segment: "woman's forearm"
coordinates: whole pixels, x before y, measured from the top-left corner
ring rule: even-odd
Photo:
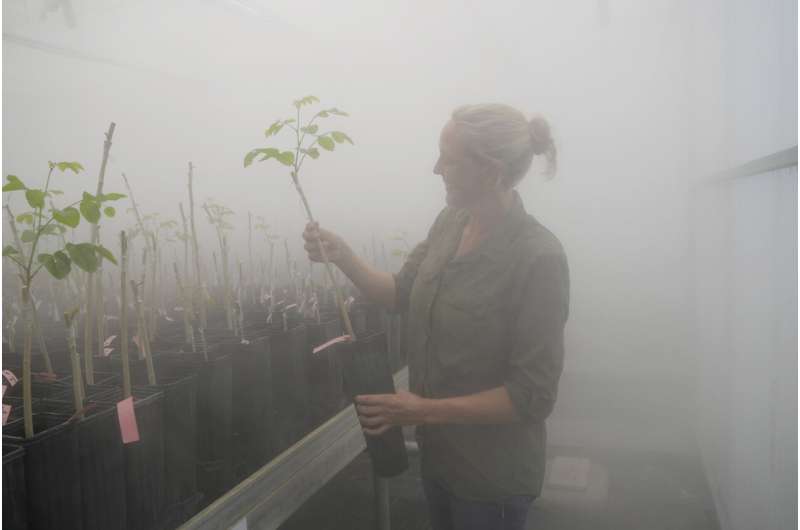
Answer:
[[[353,252],[349,252],[336,263],[339,268],[368,299],[388,309],[393,309],[395,305],[395,282],[392,274],[374,268]]]
[[[424,423],[429,424],[493,424],[518,422],[520,419],[505,387],[499,387],[469,395],[449,398],[433,399],[426,399]]]

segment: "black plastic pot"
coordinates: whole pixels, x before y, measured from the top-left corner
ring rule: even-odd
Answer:
[[[83,530],[83,523],[81,505],[82,500],[79,476],[79,458],[78,443],[74,422],[67,423],[68,416],[48,413],[33,414],[34,436],[26,439],[24,435],[24,426],[22,420],[4,426],[3,441],[22,447],[25,451],[24,458],[28,527],[32,530]]]
[[[342,369],[340,359],[335,353],[335,349],[325,350],[317,354],[313,354],[314,348],[342,334],[341,324],[337,319],[319,324],[315,323],[307,323],[307,345],[305,349],[306,359],[306,371],[309,384],[309,400],[312,428],[316,428],[342,409],[348,404],[342,389]]]
[[[232,370],[232,422],[234,467],[237,480],[247,476],[267,462],[273,455],[272,442],[270,432],[271,424],[269,420],[273,405],[270,343],[269,339],[259,338],[245,342],[232,341],[221,346],[223,350],[230,355]]]
[[[123,445],[125,486],[126,494],[126,518],[128,530],[148,530],[156,528],[162,517],[165,504],[163,420],[164,393],[145,387],[134,387],[132,393],[134,400],[134,407],[140,441]],[[121,388],[89,399],[89,403],[95,403],[100,406],[111,406],[116,418],[116,404],[123,399]],[[121,438],[118,425],[117,436]]]
[[[344,385],[345,392],[352,401],[356,395],[371,394],[387,394],[394,393],[395,389],[391,370],[387,359],[385,337],[384,333],[379,333],[360,338],[354,342],[349,342],[338,344],[336,354],[340,356],[343,365]],[[396,426],[378,436],[365,436],[367,446],[376,474],[383,477],[397,476],[408,468],[408,460],[401,428]]]
[[[272,421],[273,447],[277,453],[281,453],[299,440],[309,432],[310,422],[308,395],[308,383],[305,366],[307,356],[304,351],[308,344],[306,326],[301,324],[285,332],[277,332],[270,335],[271,366],[273,395],[273,410]]]
[[[79,464],[79,476],[81,491],[83,522],[84,530],[101,530],[112,528],[123,530],[126,528],[126,497],[124,456],[118,421],[115,406],[94,404],[88,407],[82,419],[74,419],[74,429],[78,442]],[[72,418],[74,411],[74,404],[70,401],[43,400],[34,405],[34,412],[56,413]],[[100,391],[108,393],[110,388],[90,387],[93,395]]]
[[[26,489],[24,459],[24,449],[20,446],[3,443],[2,476],[2,496],[3,500],[2,511],[2,528],[9,530],[24,530],[28,529],[27,522]]]
[[[209,360],[205,361],[202,354],[182,353],[164,353],[156,357],[156,372],[160,378],[180,378],[188,374],[196,374],[195,409],[195,430],[197,470],[196,476],[197,488],[204,495],[200,505],[206,505],[228,490],[233,483],[231,430],[232,420],[231,398],[232,388],[231,357],[213,348],[209,353]]]

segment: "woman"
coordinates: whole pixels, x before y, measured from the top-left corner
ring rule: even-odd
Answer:
[[[442,130],[434,173],[444,178],[447,205],[434,221],[426,240],[416,246],[397,275],[378,271],[356,255],[339,236],[309,223],[303,235],[310,260],[322,261],[316,237],[321,237],[328,256],[368,298],[396,311],[408,311],[408,352],[410,392],[357,396],[356,406],[365,434],[376,435],[395,425],[416,425],[424,488],[434,529],[522,529],[532,500],[540,494],[545,471],[546,419],[553,407],[563,363],[563,330],[568,316],[569,274],[566,257],[558,239],[526,212],[514,186],[525,176],[535,155],[545,155],[551,172],[555,169],[556,152],[548,123],[540,116],[528,121],[522,113],[506,105],[487,104],[458,107]]]

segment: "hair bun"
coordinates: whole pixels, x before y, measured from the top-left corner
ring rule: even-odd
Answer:
[[[551,135],[550,126],[547,120],[541,116],[537,115],[532,117],[528,124],[534,154],[539,155],[546,153],[551,147],[553,143]]]

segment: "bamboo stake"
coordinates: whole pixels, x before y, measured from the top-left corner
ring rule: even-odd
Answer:
[[[123,400],[131,396],[131,381],[130,366],[128,346],[128,324],[127,279],[128,273],[127,269],[128,259],[128,243],[125,231],[120,232],[121,259],[120,264],[120,297],[121,301],[120,320],[120,335],[123,389]]]
[[[130,280],[131,290],[132,288],[137,317],[139,333],[138,333],[141,350],[144,355],[147,370],[148,384],[152,386],[156,384],[156,380],[152,358],[150,353],[148,333],[147,328],[147,324],[142,306],[142,302],[139,296],[138,285],[134,280]]]
[[[77,346],[74,317],[80,309],[77,307],[71,311],[63,313],[64,321],[67,331],[67,338],[68,348],[70,355],[73,380],[73,396],[75,412],[79,414],[79,418],[84,415],[80,412],[84,409],[85,394],[83,384],[81,365]]]

